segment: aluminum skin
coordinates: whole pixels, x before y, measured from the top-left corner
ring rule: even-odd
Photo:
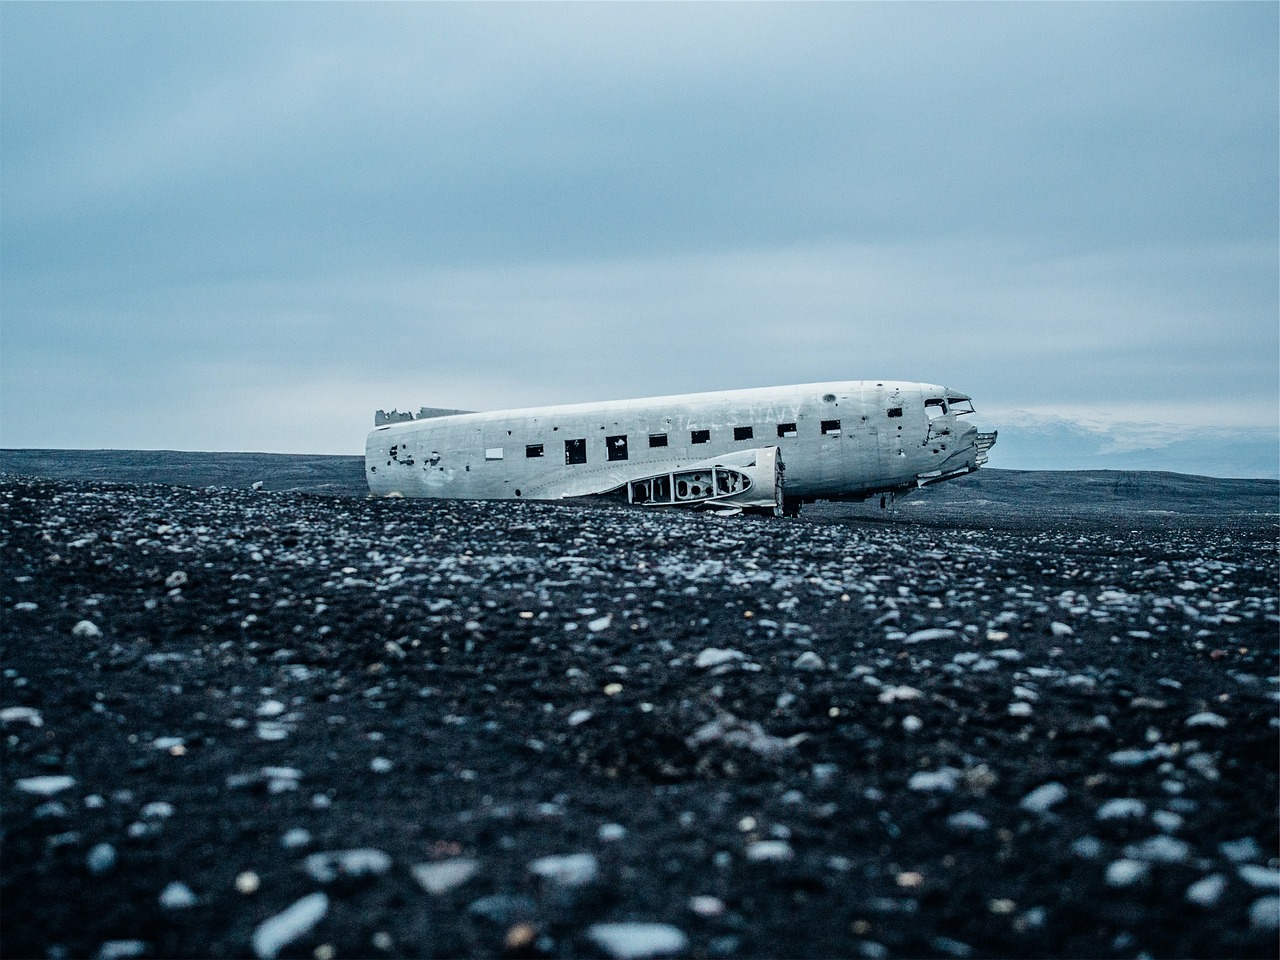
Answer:
[[[887,381],[833,381],[818,383],[485,412],[432,415],[388,423],[381,412],[366,442],[366,478],[372,495],[434,498],[554,500],[588,496],[613,496],[634,502],[708,507],[795,510],[800,503],[821,500],[863,500],[871,496],[896,493],[972,472],[983,464],[996,433],[982,433],[960,419],[974,410],[969,395],[936,384]],[[696,469],[735,466],[749,478],[727,497],[709,487],[706,496],[658,499],[653,495],[667,488],[652,479]],[[767,489],[774,460],[778,462],[775,491]]]

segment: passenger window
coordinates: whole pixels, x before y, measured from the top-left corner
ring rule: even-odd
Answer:
[[[652,448],[668,446],[668,439],[667,434],[663,433],[649,434],[649,447]]]
[[[609,461],[624,461],[628,459],[628,443],[626,435],[606,437],[607,456]]]
[[[777,425],[777,434],[779,438],[793,438],[797,436],[797,427],[796,423],[781,423]]]
[[[706,429],[701,430],[695,430],[691,431],[691,444],[703,444],[709,442],[710,435],[710,431]]]
[[[587,459],[586,452],[586,439],[565,440],[565,461],[567,465],[574,464],[581,464],[586,463]]]
[[[498,447],[496,448],[487,448],[485,451],[485,458],[487,461],[500,460],[504,459],[504,452],[502,447]]]
[[[898,418],[903,416],[903,408],[899,407],[887,409],[887,416],[891,418]]]
[[[526,458],[542,458],[544,455],[544,448],[543,444],[530,444],[526,446]]]
[[[734,437],[735,441],[749,440],[753,439],[753,427],[748,426],[746,427],[734,427]]]
[[[841,431],[841,421],[837,419],[835,420],[823,420],[821,423],[821,433],[825,435],[840,435]]]

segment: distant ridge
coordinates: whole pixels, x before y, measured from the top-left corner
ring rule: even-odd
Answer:
[[[0,473],[74,480],[92,480],[135,483],[155,483],[192,486],[248,487],[260,481],[267,490],[363,496],[369,492],[364,479],[364,458],[360,456],[168,451],[0,449]]]
[[[1158,471],[1087,470],[1083,471],[1030,471],[984,468],[973,475],[926,488],[898,501],[899,509],[908,516],[925,511],[961,510],[991,515],[1030,508],[1052,512],[1205,515],[1240,514],[1263,515],[1280,513],[1280,481],[1264,479],[1224,479]],[[362,456],[160,451],[0,449],[0,473],[61,479],[244,488],[261,481],[265,490],[352,496],[367,496]],[[878,499],[862,504],[815,505],[804,513],[814,518],[879,513]]]

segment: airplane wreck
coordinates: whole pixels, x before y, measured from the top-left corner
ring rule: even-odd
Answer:
[[[580,497],[606,497],[633,504],[795,515],[802,504],[819,500],[852,501],[900,493],[979,470],[998,435],[960,422],[974,410],[970,396],[938,385],[909,382],[838,381],[834,382],[483,412],[423,407],[417,414],[378,411],[366,442],[366,478],[372,495],[434,498],[555,500]]]

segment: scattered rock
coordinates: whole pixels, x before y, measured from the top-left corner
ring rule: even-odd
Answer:
[[[681,930],[669,925],[658,923],[625,922],[597,924],[589,928],[588,935],[591,940],[615,960],[642,960],[642,958],[667,956],[683,953],[688,947],[688,938]]]
[[[50,796],[68,789],[75,785],[74,778],[64,775],[47,775],[17,779],[15,786],[21,791],[42,796]]]
[[[320,852],[310,855],[304,860],[303,867],[307,874],[318,883],[329,884],[341,877],[351,879],[379,876],[390,870],[391,858],[385,853],[377,849],[361,848],[340,851]]]
[[[598,865],[595,857],[590,853],[573,854],[543,857],[531,863],[529,867],[531,873],[565,887],[580,887],[594,882],[598,875]]]
[[[166,909],[187,909],[197,905],[197,898],[191,889],[185,884],[179,881],[174,881],[167,885],[159,896],[159,904]]]
[[[326,915],[329,905],[328,896],[322,892],[316,892],[301,898],[285,910],[260,924],[253,933],[252,944],[255,955],[261,960],[274,960],[282,949],[308,934]]]
[[[415,865],[412,869],[413,876],[422,888],[431,894],[438,895],[446,893],[468,882],[479,872],[479,865],[476,860],[469,858],[456,858],[448,861]]]
[[[1066,799],[1068,792],[1063,784],[1056,782],[1051,782],[1038,787],[1022,798],[1019,804],[1020,808],[1028,812],[1040,814],[1045,814],[1054,806]]]

